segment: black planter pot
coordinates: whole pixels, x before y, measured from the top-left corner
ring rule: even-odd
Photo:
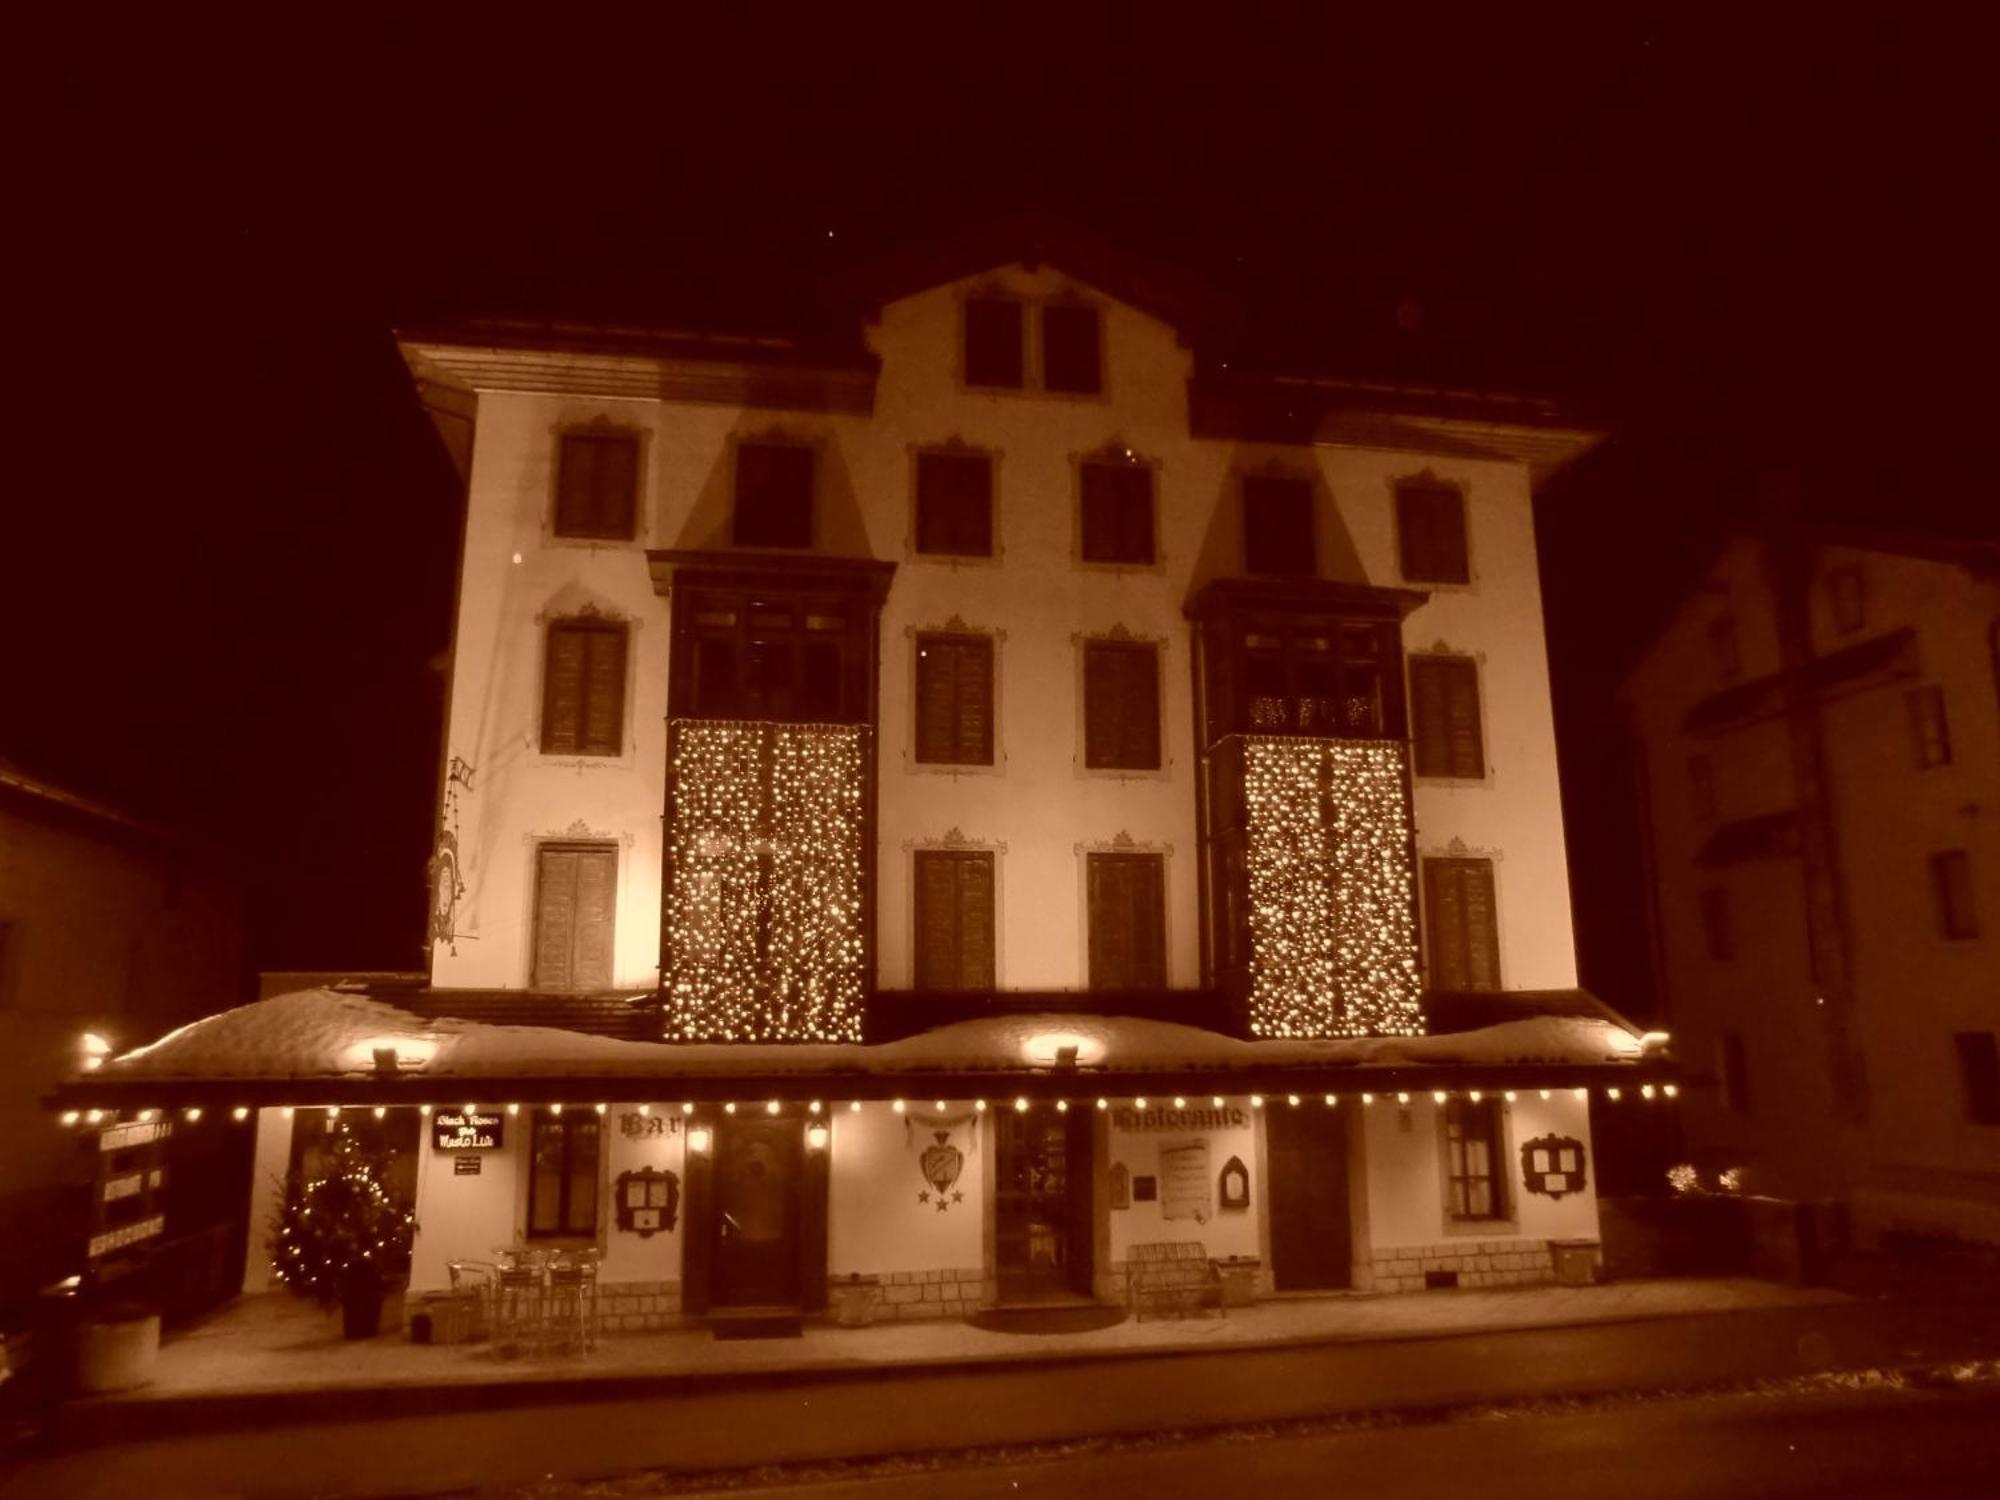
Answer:
[[[385,1294],[378,1286],[349,1288],[342,1297],[342,1324],[344,1337],[351,1340],[375,1338],[380,1331]]]

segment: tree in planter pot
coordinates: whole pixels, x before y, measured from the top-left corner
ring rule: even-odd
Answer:
[[[330,1162],[321,1177],[289,1182],[268,1243],[276,1275],[289,1291],[328,1310],[341,1308],[346,1338],[372,1338],[379,1330],[383,1302],[391,1289],[406,1280],[416,1226],[414,1217],[391,1198],[384,1184],[386,1161],[368,1151],[343,1123],[335,1128]]]

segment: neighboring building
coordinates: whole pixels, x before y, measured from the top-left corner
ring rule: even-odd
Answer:
[[[323,1128],[278,1106],[373,1102],[407,1146],[420,1102],[437,1107],[414,1153],[418,1287],[516,1237],[596,1246],[621,1319],[825,1304],[829,1277],[880,1275],[899,1315],[956,1315],[998,1300],[1119,1297],[1134,1245],[1183,1240],[1254,1265],[1262,1291],[1507,1283],[1552,1275],[1550,1243],[1596,1235],[1586,1090],[1663,1076],[1634,1033],[1577,988],[1531,506],[1532,485],[1592,441],[1542,402],[1324,380],[1248,376],[1203,353],[1216,321],[1204,296],[1081,237],[1059,234],[900,265],[863,289],[849,346],[606,328],[498,325],[402,336],[420,379],[476,399],[428,982],[292,994],[212,1022],[79,1088],[74,1099],[259,1106],[260,1185]]]
[[[189,839],[0,763],[0,1035],[0,1133],[10,1144],[0,1163],[0,1307],[14,1307],[48,1282],[77,1272],[90,1215],[95,1159],[54,1126],[42,1103],[88,1054],[86,1037],[118,1050],[145,1041],[245,993],[243,885],[231,862]],[[200,1186],[175,1183],[166,1202],[183,1204],[175,1229],[205,1227]],[[185,1163],[201,1156],[202,1142],[183,1140],[178,1155]],[[222,1259],[240,1264],[240,1236]],[[229,1191],[240,1200],[241,1179]]]
[[[1690,1148],[1705,1171],[1741,1167],[1747,1191],[1848,1204],[1863,1242],[1893,1231],[2000,1240],[2000,596],[2000,545],[1789,522],[1731,538],[1627,680],[1624,697],[1643,760],[1657,962],[1680,1062],[1712,1086],[1691,1090],[1681,1105]]]

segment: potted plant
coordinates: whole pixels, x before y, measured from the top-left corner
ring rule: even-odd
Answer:
[[[393,1200],[384,1185],[384,1163],[367,1153],[344,1125],[334,1132],[331,1161],[322,1176],[289,1182],[268,1243],[277,1277],[289,1291],[328,1310],[341,1309],[344,1335],[352,1340],[372,1337],[379,1333],[383,1304],[389,1292],[406,1278],[416,1226],[413,1216]]]
[[[876,1276],[851,1273],[846,1276],[834,1278],[829,1287],[836,1323],[843,1327],[866,1327],[872,1320],[873,1306],[879,1294],[880,1280]]]

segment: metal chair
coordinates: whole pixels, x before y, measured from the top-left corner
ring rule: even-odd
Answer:
[[[542,1270],[526,1265],[501,1265],[495,1278],[494,1343],[496,1353],[540,1352],[547,1338],[547,1301]]]

